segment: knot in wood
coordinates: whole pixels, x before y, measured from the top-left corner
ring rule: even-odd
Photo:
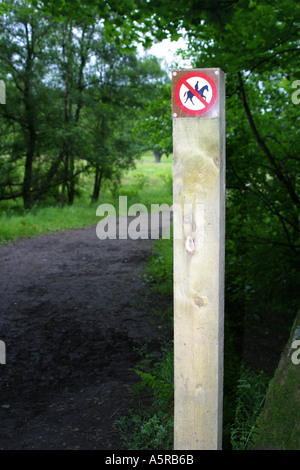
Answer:
[[[193,237],[190,235],[188,235],[185,242],[186,251],[192,255],[195,250],[195,243]]]
[[[197,295],[194,299],[195,304],[199,307],[205,306],[204,305],[205,303],[203,298],[202,298],[198,296]]]

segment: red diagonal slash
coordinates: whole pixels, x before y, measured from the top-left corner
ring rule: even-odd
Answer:
[[[208,102],[198,93],[196,89],[191,86],[187,81],[188,80],[183,80],[183,84],[189,89],[196,98],[200,100],[203,105],[207,106],[208,104]]]

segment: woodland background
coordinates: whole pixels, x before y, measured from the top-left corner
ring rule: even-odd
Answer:
[[[96,205],[120,194],[123,181],[145,152],[153,151],[158,173],[162,156],[172,159],[171,76],[154,56],[137,54],[137,43],[147,48],[165,38],[175,40],[184,34],[188,47],[182,54],[191,61],[193,68],[220,67],[226,74],[226,153],[227,157],[226,250],[226,346],[230,359],[228,363],[229,390],[236,375],[245,346],[245,332],[251,332],[253,341],[247,350],[257,374],[261,369],[272,377],[281,350],[288,338],[299,304],[299,152],[300,148],[299,129],[299,32],[300,4],[289,0],[230,0],[159,2],[155,0],[126,0],[120,1],[88,0],[67,2],[63,0],[45,1],[8,0],[0,4],[0,78],[6,84],[6,104],[0,106],[0,230],[2,242],[21,236],[35,235],[47,230],[48,221],[44,228],[35,230],[33,220],[45,218],[51,207],[57,218],[64,219],[72,206],[83,224],[93,220],[82,217],[83,212],[95,215]],[[141,189],[148,180],[140,171],[131,182],[131,189]],[[167,260],[159,274],[171,285],[171,267]],[[258,345],[267,343],[275,353],[275,358]],[[146,202],[171,202],[171,192],[163,200]],[[171,187],[170,175],[161,178]]]

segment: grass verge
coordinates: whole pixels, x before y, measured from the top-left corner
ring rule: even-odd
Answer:
[[[174,384],[173,374],[174,368],[173,340],[162,347],[160,360],[147,353],[147,347],[141,352],[141,359],[134,369],[141,381],[132,389],[137,403],[141,396],[148,398],[149,406],[145,407],[138,406],[128,410],[127,415],[116,421],[115,425],[122,437],[124,449],[129,450],[169,450],[173,448],[173,414],[174,400],[173,396]],[[170,298],[173,294],[173,283],[172,279],[173,267],[173,240],[161,239],[154,242],[153,255],[149,258],[147,267],[144,272],[144,277],[149,284],[149,288],[156,294]],[[155,312],[154,316],[159,315],[159,321],[172,331],[173,327],[173,310],[169,309],[163,312]]]

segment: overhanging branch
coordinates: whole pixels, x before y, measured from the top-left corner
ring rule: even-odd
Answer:
[[[298,207],[300,207],[300,202],[288,174],[282,172],[278,165],[277,166],[276,158],[273,156],[265,142],[260,135],[256,126],[253,119],[247,100],[243,82],[241,72],[238,72],[238,78],[240,90],[241,99],[250,127],[257,142],[260,147],[266,156],[273,169],[275,174],[281,183],[286,187],[287,191],[291,198],[294,204]]]

